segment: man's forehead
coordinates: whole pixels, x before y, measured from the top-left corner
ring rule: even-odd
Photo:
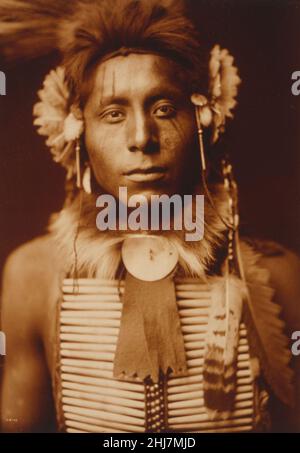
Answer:
[[[119,56],[111,59],[99,65],[96,70],[92,95],[96,97],[102,103],[108,98],[128,96],[134,96],[138,94],[151,95],[155,92],[163,91],[167,91],[174,94],[179,93],[179,85],[174,76],[174,71],[171,70],[172,62],[162,57],[150,54],[131,54],[127,56]]]

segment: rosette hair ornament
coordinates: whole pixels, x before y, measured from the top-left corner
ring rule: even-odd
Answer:
[[[38,133],[43,136],[47,137],[46,144],[50,149],[54,161],[60,163],[67,171],[67,179],[71,179],[75,175],[77,175],[77,186],[81,187],[80,166],[80,151],[79,140],[84,128],[84,124],[82,114],[79,108],[74,105],[69,106],[70,100],[70,93],[65,78],[65,72],[63,67],[59,67],[51,71],[46,77],[43,84],[43,88],[38,92],[39,102],[35,104],[33,111],[35,117],[34,121],[34,125],[38,126]],[[74,153],[77,154],[74,160]]]
[[[195,106],[198,131],[208,127],[212,127],[212,144],[218,140],[220,133],[224,132],[225,128],[226,118],[233,118],[232,109],[237,105],[236,97],[238,93],[238,87],[241,82],[237,67],[233,65],[234,59],[229,53],[227,49],[221,49],[218,44],[211,50],[209,65],[209,87],[208,98],[198,93],[194,93],[191,98],[192,102]]]

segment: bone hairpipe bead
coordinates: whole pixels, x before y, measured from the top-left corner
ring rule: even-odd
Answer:
[[[205,298],[210,299],[211,295],[209,291],[205,292],[199,291],[177,291],[176,289],[176,294],[177,298],[190,299],[196,299]]]
[[[207,330],[207,324],[198,325],[196,324],[194,325],[182,325],[182,330],[183,334],[190,333],[198,333],[196,334],[202,333],[206,334]]]
[[[65,416],[67,418],[67,422],[70,427],[74,420],[86,425],[83,426],[91,426],[91,432],[101,433],[102,432],[108,432],[110,433],[113,429],[117,430],[118,428],[122,433],[139,432],[143,432],[145,431],[144,427],[137,426],[133,427],[132,425],[119,423],[111,421],[99,420],[96,418],[73,413],[66,413]]]
[[[187,334],[183,335],[184,339],[185,342],[202,341],[205,339],[205,332],[201,332],[203,333]]]
[[[116,348],[116,344],[98,343],[90,344],[92,343],[77,343],[65,342],[61,343],[62,350],[78,350],[76,351],[83,350],[88,351],[107,352],[115,352]]]
[[[111,371],[99,370],[87,368],[70,366],[61,366],[61,369],[62,373],[81,374],[79,375],[86,376],[97,377],[104,378],[113,379],[113,374]]]
[[[124,292],[124,286],[120,287],[114,286],[79,286],[74,289],[72,286],[68,285],[69,286],[64,286],[62,287],[63,293],[68,294],[100,294],[102,295],[107,294],[114,295],[118,295],[120,290]]]
[[[98,378],[88,377],[78,375],[63,373],[62,375],[62,379],[68,381],[87,383],[89,384],[101,386],[109,388],[119,389],[136,392],[143,392],[144,390],[143,385],[129,382],[128,381],[114,380],[110,380]]]
[[[198,339],[192,341],[188,341],[185,335],[183,338],[184,338],[184,346],[187,351],[189,350],[200,349],[205,349],[205,335],[201,335]],[[239,353],[244,352],[248,352],[249,348],[246,340],[240,340],[239,342],[238,351]]]
[[[89,430],[91,425],[87,424],[84,424],[80,422],[71,421],[69,422],[70,426],[74,426],[71,424],[74,423],[77,427],[77,422],[80,427],[85,426],[86,431],[83,431],[81,427],[81,429],[71,428],[67,427],[66,431],[68,432],[66,433],[93,433],[91,432],[98,433],[104,433],[108,432],[107,429],[108,428],[100,427],[95,427],[95,431]],[[129,433],[129,431],[119,430],[111,428],[109,429],[109,433]]]
[[[214,432],[221,433],[245,433],[253,430],[253,426],[251,425],[245,425],[240,426],[227,428],[219,428],[207,429],[203,429],[202,428],[201,433],[216,433]],[[199,431],[187,431],[185,432],[192,433],[199,433]]]
[[[66,325],[84,326],[99,327],[119,327],[120,323],[120,320],[103,319],[99,318],[95,319],[83,318],[73,318],[63,317],[63,314],[61,317],[61,322]]]
[[[198,283],[182,284],[175,280],[175,286],[177,291],[196,291],[203,292],[209,295],[210,297],[210,291],[208,286],[204,284]]]
[[[207,330],[207,324],[200,324],[198,325],[182,325],[182,328],[183,334],[187,334],[198,333],[196,334],[202,333],[206,334]],[[246,335],[246,331],[244,330],[240,330],[240,336],[244,336]]]
[[[79,407],[96,409],[103,411],[107,411],[108,408],[106,403],[91,401],[86,400],[77,398],[63,397],[62,400],[63,404]],[[145,419],[145,411],[128,407],[117,405],[110,404],[109,409],[112,413],[124,415],[133,416],[139,418],[143,420]]]
[[[83,316],[86,320],[88,318],[103,319],[110,319],[112,320],[121,318],[121,311],[102,311],[98,310],[94,311],[80,310],[70,310],[66,311],[63,311],[61,317],[61,322],[64,323],[65,319],[68,318],[83,318]]]
[[[97,425],[93,425],[90,420],[91,419],[87,417],[85,420],[87,422],[78,422],[74,420],[70,419],[65,422],[66,426],[75,427],[76,427],[88,430],[83,432],[102,434],[100,433],[128,433],[132,434],[134,432],[128,430],[128,427],[120,429],[112,428],[111,426],[107,427],[99,424]],[[142,431],[136,431],[139,432],[144,432],[144,430],[140,430]],[[71,428],[66,428],[69,429],[73,429]],[[83,431],[78,431],[81,432]]]
[[[227,427],[236,426],[249,425],[253,422],[252,418],[248,417],[244,417],[246,418],[241,418],[234,420],[226,421],[228,420],[222,421],[205,422],[201,423],[201,422],[182,424],[173,424],[170,426],[174,429],[184,430],[197,429],[207,429],[212,428]]]
[[[186,359],[187,359],[204,358],[204,349],[202,348],[197,348],[193,350],[190,350],[186,349]]]
[[[115,287],[113,286],[119,287],[117,286],[121,285],[125,283],[122,281],[117,280],[99,279],[77,278],[79,279],[64,279],[63,281],[63,285],[68,285],[76,288],[78,286],[91,286],[89,287],[96,286],[100,286],[100,287],[104,286]]]
[[[102,327],[82,326],[61,326],[60,328],[60,332],[63,333],[73,333],[97,335],[116,336],[118,335],[119,329],[117,328]]]
[[[144,401],[144,394],[142,393],[123,390],[103,387],[97,386],[88,385],[65,381],[62,382],[62,387],[66,389],[70,389],[77,390],[84,392],[85,391],[88,393],[96,393],[94,394],[102,395],[105,400],[109,403],[107,399],[108,396],[121,397],[119,398],[125,397],[123,398],[135,399],[140,401]]]
[[[189,383],[185,385],[168,387],[167,390],[168,395],[175,395],[178,393],[182,394],[182,393],[186,392],[197,391],[203,391],[202,379],[201,382],[199,379],[199,382]]]
[[[201,341],[197,342],[196,341],[194,342],[185,343],[185,347],[186,351],[197,352],[195,351],[200,351],[205,349],[205,343],[204,341],[200,342]],[[241,353],[246,353],[250,350],[249,349],[248,345],[242,345],[238,347],[238,352]]]
[[[69,345],[72,342],[85,343],[110,344],[114,344],[114,346],[117,342],[118,337],[116,336],[97,335],[77,334],[72,334],[60,333],[60,338],[62,342],[65,341],[70,342]]]
[[[93,310],[106,311],[117,310],[121,311],[122,307],[122,304],[117,302],[67,302],[63,302],[61,306],[63,311],[64,310]]]
[[[184,377],[180,377],[172,378],[168,380],[168,390],[170,393],[173,392],[177,392],[177,389],[171,390],[173,387],[182,386],[186,385],[187,384],[199,383],[202,382],[203,378],[201,374],[198,374],[196,375]]]
[[[168,394],[168,401],[170,404],[174,402],[185,401],[185,399],[188,401],[194,397],[198,399],[203,397],[203,390],[199,388],[192,388],[190,390],[188,389],[184,390],[186,391],[176,393]],[[253,393],[253,389],[252,385],[245,385],[241,386],[238,386],[236,393],[236,399],[238,396],[251,394]]]
[[[108,404],[120,405],[121,406],[135,408],[143,410],[145,409],[145,404],[144,400],[139,401],[137,400],[120,397],[109,396],[108,399],[106,396],[90,393],[79,391],[78,390],[62,389],[62,395],[65,396],[75,398],[82,398],[86,400],[98,401],[107,405]]]
[[[187,308],[192,307],[190,308],[196,307],[194,308],[199,308],[201,307],[206,308],[210,306],[210,301],[209,301],[205,298],[203,299],[190,299],[192,300],[186,299],[181,299],[177,300],[177,304],[179,308]]]
[[[187,372],[188,376],[202,375],[203,370],[202,366],[196,366],[187,370]],[[245,369],[238,369],[237,372],[237,377],[247,377],[251,376],[250,368],[249,367]]]
[[[196,281],[194,277],[176,277],[175,282],[181,284],[196,284],[207,285],[207,283],[205,280],[197,279]]]
[[[193,391],[181,393],[176,394],[168,395],[168,403],[170,408],[181,407],[187,407],[189,402],[193,405],[193,399],[197,400],[198,403],[203,400],[203,391]],[[236,400],[247,399],[251,399],[253,396],[253,390],[252,386],[248,386],[248,391],[242,389],[237,388],[236,395]],[[177,404],[177,406],[174,405]],[[245,387],[247,386],[242,386]]]
[[[237,367],[240,368],[245,368],[246,366],[249,367],[249,358],[250,358],[249,354],[240,354],[242,355],[238,356],[238,362]],[[187,363],[188,367],[199,366],[203,366],[203,362],[204,362],[203,358],[203,354],[201,358],[201,355],[200,358],[193,358],[189,360],[187,360]],[[245,358],[243,357],[242,359],[242,356],[245,356]]]
[[[112,362],[98,361],[87,360],[73,359],[62,358],[61,360],[61,364],[63,365],[76,366],[85,368],[90,369],[97,369],[108,370],[112,371],[113,369],[113,364]]]
[[[179,311],[180,317],[195,317],[193,316],[207,317],[209,313],[209,311],[208,309],[198,308],[191,308],[189,309],[180,309]]]
[[[251,374],[250,367],[246,368],[248,369],[238,369],[236,374],[238,378],[241,377],[248,377],[250,376],[251,378]]]
[[[187,376],[202,376],[203,370],[202,366],[196,367],[198,366],[191,368],[187,370]],[[176,379],[176,377],[173,377],[171,373],[170,378],[169,382],[168,380],[169,383],[171,379]],[[181,377],[178,378],[183,379],[184,379],[185,376]]]
[[[144,426],[144,420],[136,417],[121,415],[123,414],[115,414],[111,412],[85,408],[79,408],[67,405],[63,405],[63,409],[65,412],[69,412],[77,414],[81,414],[94,417],[98,417],[105,420],[110,421],[124,423],[129,424],[133,426]]]
[[[181,423],[185,425],[191,423],[201,422],[210,420],[209,416],[205,411],[205,409],[203,409],[203,413],[196,414],[190,415],[176,417],[170,417],[169,420],[169,425],[173,425]],[[253,414],[253,410],[252,408],[248,408],[246,409],[240,409],[232,412],[232,413],[228,421],[232,421],[232,419],[237,419],[237,418],[249,416]]]
[[[199,396],[200,395],[194,395],[193,393],[192,397],[185,400],[173,401],[168,401],[168,409],[169,411],[177,409],[182,409],[197,408],[198,410],[202,407],[204,403],[203,394]],[[249,398],[244,398],[247,399],[251,399]]]
[[[198,351],[200,351],[205,349],[205,342],[203,341],[194,341],[196,342],[191,342],[185,343],[185,350],[191,353],[195,353]],[[249,349],[248,345],[243,345],[238,347],[238,353],[246,353],[250,350]]]
[[[91,424],[89,419],[87,423],[80,422],[72,420],[67,419],[65,422],[66,428],[67,433],[95,433],[99,434],[107,432],[107,428],[103,427],[104,426],[95,425]],[[110,428],[109,432],[113,433],[114,431]],[[117,430],[118,433],[123,433],[123,431]],[[85,429],[87,431],[82,431]]]
[[[188,384],[199,383],[203,381],[203,379],[202,374],[195,374],[197,375],[192,375],[185,377],[171,378],[168,382],[168,391],[171,393],[176,393],[180,390],[181,386],[184,386]],[[249,377],[243,377],[237,378],[237,384],[240,385],[251,384],[252,382],[250,375],[250,370],[249,372]],[[175,387],[174,389],[172,388]]]
[[[106,378],[112,380],[114,379],[113,375],[113,372],[109,370],[97,369],[88,368],[82,367],[70,366],[62,365],[61,370],[63,372],[85,376],[95,377]],[[140,379],[136,377],[122,381],[123,382],[130,382],[138,384],[143,386],[143,381]],[[144,387],[140,387],[143,388],[144,390]]]
[[[63,297],[63,301],[68,302],[113,302],[120,303],[120,297],[116,294],[64,294]]]
[[[180,312],[179,310],[179,314],[181,322],[181,323],[183,326],[187,325],[191,326],[192,325],[198,325],[196,326],[205,325],[206,327],[208,317],[206,316],[201,317],[197,316],[193,317],[189,317],[181,316]]]
[[[85,351],[63,350],[61,350],[61,356],[71,358],[88,359],[96,361],[100,360],[101,361],[106,361],[113,362],[114,356],[116,354],[109,352],[101,352]]]
[[[169,410],[168,413],[170,417],[174,417],[181,416],[197,414],[201,413],[202,410],[205,410],[205,408],[199,409],[199,407],[187,407],[189,408],[177,409]],[[237,401],[234,406],[235,409],[239,409],[252,407],[254,403],[250,400],[246,400],[244,401]],[[204,401],[203,399],[203,403],[204,405]]]

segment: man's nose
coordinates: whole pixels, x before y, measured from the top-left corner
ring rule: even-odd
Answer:
[[[129,151],[133,152],[140,151],[144,153],[153,153],[159,151],[159,142],[157,133],[157,129],[155,123],[151,117],[143,112],[139,112],[134,115],[128,123],[127,138]]]

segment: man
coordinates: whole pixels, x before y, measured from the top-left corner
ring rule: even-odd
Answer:
[[[4,430],[29,432],[63,430],[70,432],[242,432],[262,430],[298,429],[299,407],[291,411],[287,406],[300,399],[293,392],[289,347],[275,300],[283,309],[287,336],[299,329],[298,284],[299,260],[292,253],[276,245],[249,244],[239,241],[236,190],[230,166],[224,161],[220,164],[221,181],[212,183],[208,142],[217,140],[234,105],[239,78],[229,53],[215,46],[210,59],[210,85],[207,91],[199,42],[191,22],[186,18],[179,2],[167,2],[122,0],[112,6],[110,1],[78,1],[71,7],[58,3],[42,10],[38,2],[32,1],[26,13],[13,1],[8,3],[15,13],[15,19],[8,21],[4,43],[8,50],[12,37],[18,37],[14,53],[33,56],[58,48],[63,56],[62,66],[48,75],[34,111],[40,134],[48,136],[47,144],[55,157],[67,170],[68,190],[64,209],[52,222],[49,234],[22,246],[8,258],[3,278],[2,329],[7,335],[7,354],[2,392],[2,414]],[[97,196],[108,193],[118,199],[120,187],[126,188],[129,197],[135,197],[141,206],[151,202],[151,196],[205,194],[205,216],[196,219],[204,228],[204,239],[195,243],[185,241],[183,231],[158,229],[154,232],[142,226],[134,235],[128,227],[102,233],[96,228]],[[38,19],[29,38],[26,29],[33,13]],[[51,20],[59,23],[54,32]]]

